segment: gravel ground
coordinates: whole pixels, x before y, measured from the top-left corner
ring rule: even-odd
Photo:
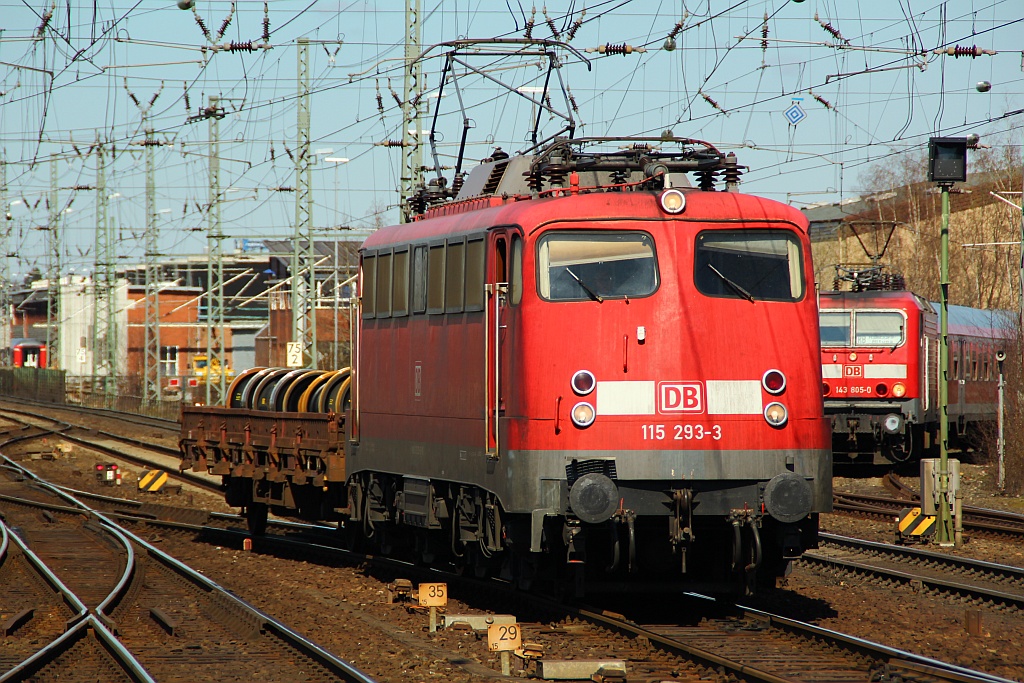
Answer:
[[[428,635],[426,614],[403,604],[387,604],[385,583],[357,568],[331,566],[271,557],[192,541],[172,534],[156,539],[165,550],[203,571],[206,575],[383,681],[426,681],[443,679],[456,683],[486,681],[501,675],[498,660],[473,633],[458,631]],[[862,579],[846,578],[798,566],[782,591],[754,601],[756,606],[924,655],[1018,680],[1024,680],[1024,665],[1019,643],[1024,642],[1024,619],[1020,612],[957,603],[947,598],[917,593],[902,587],[884,587]],[[8,455],[15,455],[42,476],[77,488],[138,498],[133,484],[111,489],[98,483],[92,471],[98,459],[76,446],[71,448],[51,442],[9,449]],[[1021,511],[1021,500],[1000,496],[994,489],[991,467],[967,464],[963,469],[965,503]],[[1018,566],[1024,565],[1024,543],[977,538],[950,552]],[[886,542],[893,538],[892,524],[827,514],[822,520],[823,530]],[[228,510],[221,499],[211,494],[185,489],[181,495],[155,496],[155,501],[171,505],[183,504],[215,510]],[[883,492],[878,476],[837,477],[836,491]],[[965,630],[965,609],[981,609],[983,635],[970,637]],[[534,624],[525,629],[529,641],[553,626]],[[448,607],[449,612],[474,611],[455,601]],[[55,460],[39,459],[40,452],[61,452]]]

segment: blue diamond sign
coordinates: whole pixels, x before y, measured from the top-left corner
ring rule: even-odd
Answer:
[[[796,125],[808,116],[807,115],[798,102],[794,101],[792,105],[784,112],[784,116],[791,125]]]

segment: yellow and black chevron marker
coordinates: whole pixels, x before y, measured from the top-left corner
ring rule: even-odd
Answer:
[[[143,471],[138,483],[138,487],[139,491],[154,493],[158,492],[167,483],[169,476],[166,471],[160,470]]]
[[[897,519],[897,541],[902,542],[924,542],[935,533],[936,525],[936,517],[931,515],[923,515],[920,507],[904,508],[900,513]]]

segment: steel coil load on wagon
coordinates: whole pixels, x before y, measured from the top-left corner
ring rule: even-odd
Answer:
[[[273,392],[277,384],[287,375],[294,371],[289,368],[274,368],[264,375],[254,387],[247,403],[246,407],[253,410],[258,410],[269,411],[273,409],[270,399]]]
[[[228,398],[228,407],[233,408],[240,408],[244,407],[243,400],[246,388],[255,377],[260,373],[267,369],[263,367],[255,367],[244,371],[237,376],[231,383],[227,392]]]
[[[329,413],[337,413],[342,412],[350,401],[351,385],[351,368],[343,368],[324,384],[316,403],[309,406],[310,412]]]
[[[307,388],[318,378],[329,373],[325,370],[307,370],[299,371],[293,378],[291,374],[278,384],[276,393],[274,398],[275,410],[286,412],[299,412],[299,403]]]
[[[346,367],[340,370],[321,370],[255,367],[245,371],[232,381],[228,394],[228,407],[265,411],[294,413],[299,412],[309,412],[329,414],[338,412],[336,406],[347,406],[350,401],[351,387],[351,369]]]
[[[251,408],[257,388],[265,377],[276,370],[278,368],[262,368],[249,377],[244,384],[239,386],[240,393],[237,407],[245,409]],[[234,407],[235,393],[230,393],[229,398],[232,402],[232,407]]]
[[[286,411],[285,402],[286,395],[295,382],[312,372],[317,373],[320,371],[314,371],[304,368],[298,369],[291,369],[274,382],[270,388],[267,397],[266,405],[259,405],[257,409],[278,412]]]
[[[313,379],[298,398],[296,409],[297,412],[312,412],[318,401],[324,385],[340,371],[327,371]]]

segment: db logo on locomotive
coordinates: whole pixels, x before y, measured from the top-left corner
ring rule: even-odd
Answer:
[[[660,412],[666,413],[674,412],[703,413],[705,404],[703,396],[703,385],[699,382],[676,382],[672,383],[664,382],[659,384],[659,396]]]

